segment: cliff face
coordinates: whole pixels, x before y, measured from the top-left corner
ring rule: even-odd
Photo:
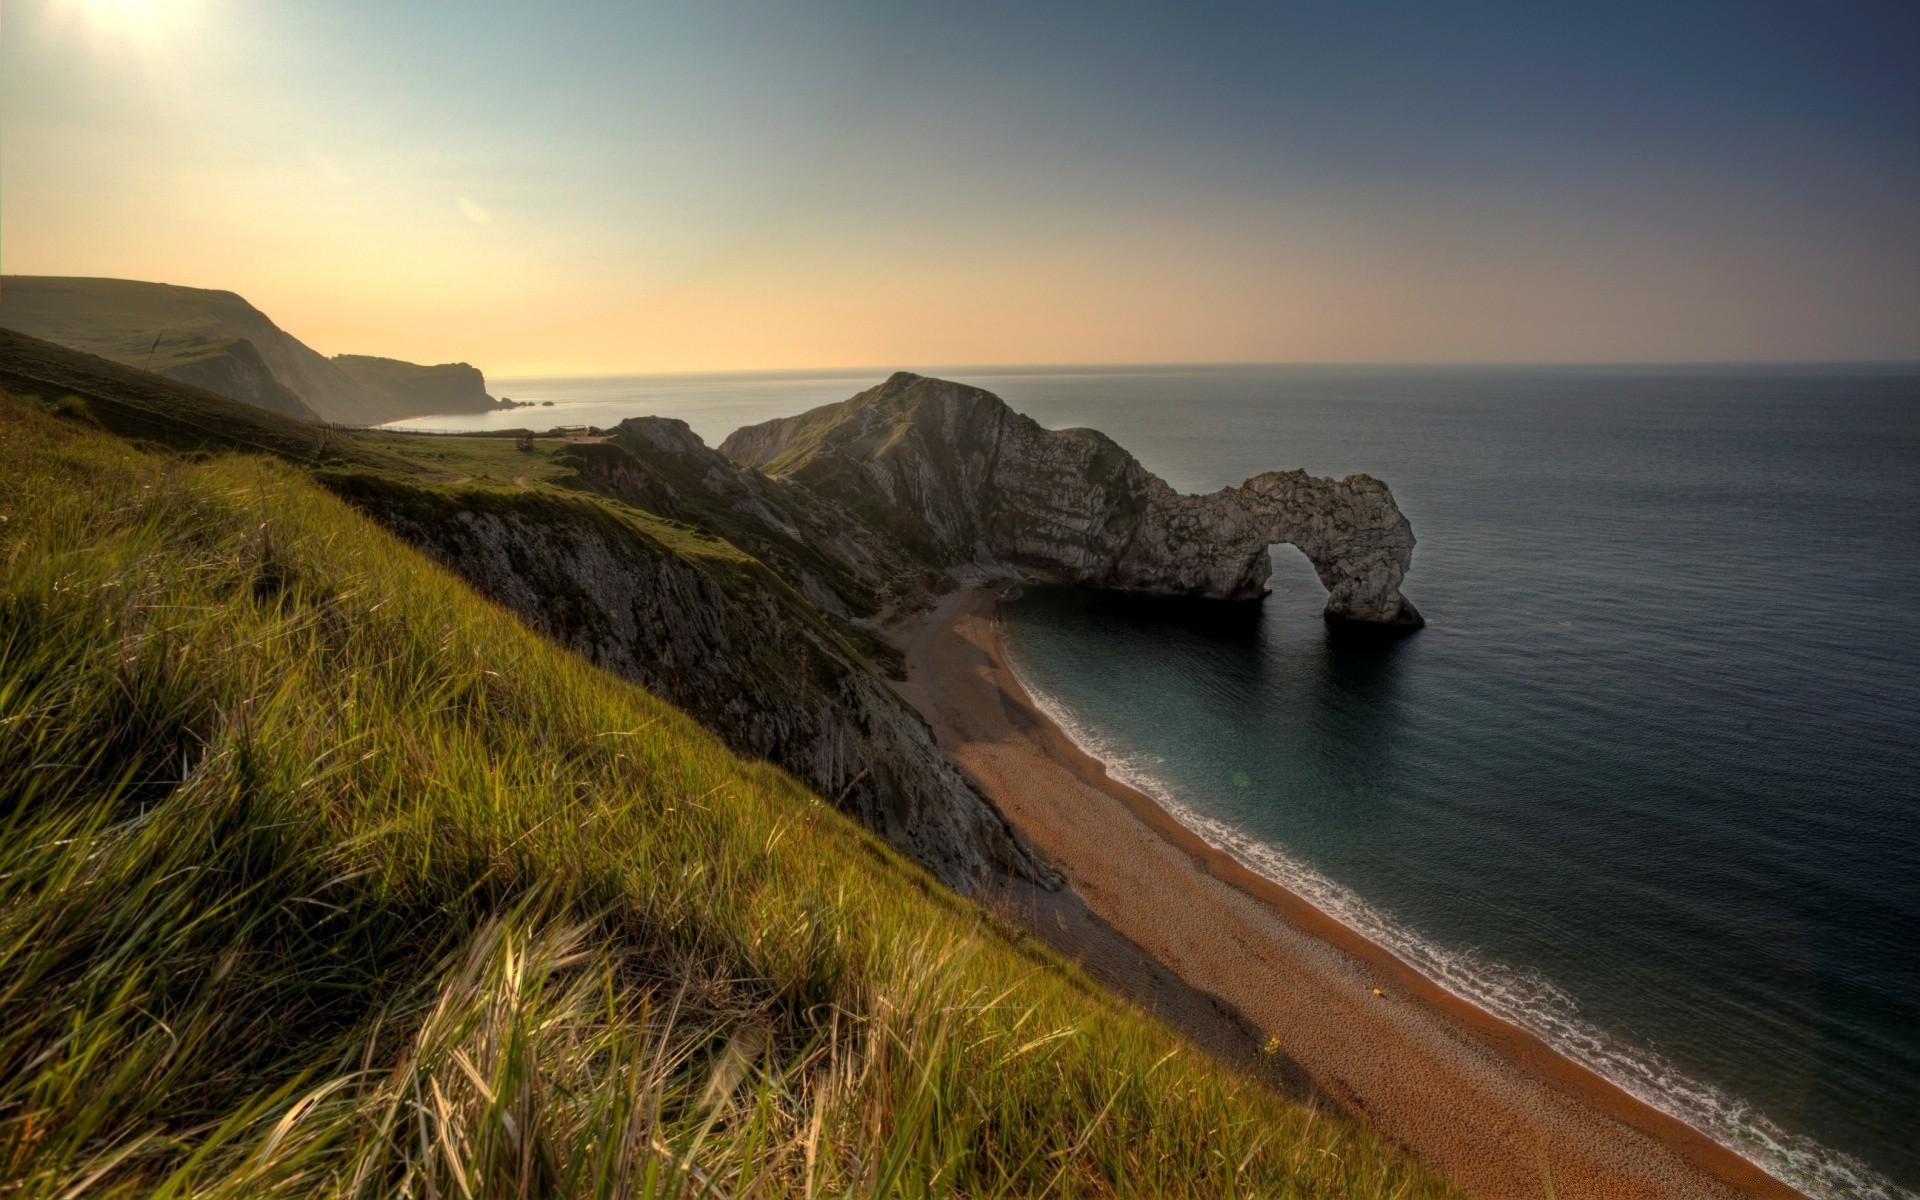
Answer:
[[[835,503],[807,489],[740,467],[703,443],[684,421],[646,416],[622,421],[607,441],[567,447],[555,460],[576,469],[587,488],[642,509],[713,532],[767,564],[824,611],[844,619],[873,615],[887,596],[922,574],[925,566],[888,537],[869,528]]]
[[[487,393],[483,372],[467,363],[452,363],[427,366],[395,359],[360,355],[335,355],[330,361],[362,388],[387,396],[397,408],[418,415],[482,412],[499,407],[499,402]]]
[[[298,395],[277,380],[254,345],[244,337],[207,342],[193,348],[204,353],[176,352],[171,363],[157,370],[158,374],[298,420],[317,422],[321,419]]]
[[[781,765],[958,891],[970,892],[1006,875],[1052,883],[1056,877],[1017,840],[1002,816],[942,756],[922,719],[873,672],[831,626],[768,568],[724,541],[644,513],[624,512],[591,499],[541,491],[419,485],[381,475],[328,473],[322,482],[548,636],[597,663],[645,686],[712,729],[736,752]]]
[[[846,402],[738,430],[719,447],[728,458],[797,483],[842,506],[933,565],[1002,564],[1069,583],[1156,594],[1244,600],[1264,595],[1271,568],[1267,547],[1285,541],[1305,552],[1328,591],[1328,620],[1413,629],[1423,620],[1398,589],[1411,561],[1414,536],[1384,483],[1362,474],[1331,480],[1296,472],[1270,472],[1207,496],[1179,495],[1104,434],[1089,430],[1048,431],[981,389],[902,373]]]

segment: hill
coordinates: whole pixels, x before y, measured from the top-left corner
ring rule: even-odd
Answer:
[[[293,417],[354,425],[368,425],[428,413],[484,411],[499,405],[486,392],[479,372],[465,363],[426,367],[395,360],[345,356],[346,361],[326,358],[279,328],[265,315],[235,293],[129,280],[15,275],[0,277],[0,326],[174,378]]]
[[[0,386],[17,394],[39,397],[122,437],[159,444],[180,451],[235,450],[269,453],[292,461],[314,464],[352,463],[382,469],[413,470],[413,463],[367,446],[338,432],[266,408],[239,402],[199,386],[127,366],[7,329],[0,329]]]
[[[32,381],[35,395],[0,395],[0,1022],[0,1158],[17,1195],[210,1196],[1440,1196],[1446,1189],[1362,1131],[1233,1077],[925,873],[776,767],[746,762],[678,709],[537,634],[319,483],[335,477],[455,489],[447,462],[512,460],[508,442],[414,463],[392,453],[397,434],[356,439],[316,478],[292,437],[307,426],[230,407],[244,453],[213,453],[218,396],[69,363],[16,338],[0,386]],[[499,494],[564,500],[540,468]],[[64,368],[89,393],[48,397]],[[198,414],[168,428],[169,397]]]
[[[1053,877],[1013,837],[1000,815],[946,762],[919,716],[894,693],[870,660],[890,653],[870,628],[800,593],[821,591],[802,568],[832,569],[832,555],[793,556],[800,544],[722,497],[694,503],[710,479],[746,476],[686,434],[690,446],[628,438],[627,446],[546,438],[436,436],[319,428],[17,333],[0,330],[0,384],[34,395],[123,437],[193,453],[227,450],[264,452],[315,471],[315,480],[433,557],[553,640],[675,702],[742,753],[786,767],[957,890],[969,892]],[[760,513],[786,527],[826,530],[848,524],[843,515],[760,477]],[[714,532],[718,529],[773,555],[765,562]],[[646,494],[632,496],[631,485],[642,474],[656,482]],[[857,536],[822,534],[824,544],[860,544]]]

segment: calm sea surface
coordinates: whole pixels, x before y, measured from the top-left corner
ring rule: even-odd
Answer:
[[[1211,490],[1273,467],[1385,478],[1420,538],[1405,591],[1430,619],[1428,629],[1387,647],[1336,645],[1318,618],[1323,592],[1299,553],[1276,547],[1274,593],[1248,617],[1040,588],[1009,608],[1006,640],[1021,675],[1077,739],[1246,863],[1310,896],[1432,974],[1818,1196],[1910,1195],[1920,1173],[1920,368],[1234,368],[939,371],[993,390],[1046,425],[1102,428],[1181,490]],[[711,444],[739,425],[840,398],[878,381],[878,373],[497,382],[496,391],[556,407],[407,424],[436,428],[594,423],[647,413],[686,418]]]

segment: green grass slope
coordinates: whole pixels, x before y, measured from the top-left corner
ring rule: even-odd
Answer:
[[[9,275],[0,278],[0,325],[127,365],[171,375],[295,416],[315,415],[328,422],[365,425],[434,412],[483,410],[493,406],[477,370],[463,364],[423,367],[386,360],[356,359],[348,368],[305,345],[240,296],[231,292],[124,279]]]
[[[0,395],[0,1187],[9,1196],[1437,1196],[1444,1188],[1363,1132],[1243,1084],[950,893],[773,768],[744,763],[674,708],[546,643],[279,459],[141,449],[31,399]]]
[[[239,295],[224,291],[123,279],[10,275],[0,279],[0,325],[131,366],[163,373],[198,362],[232,339],[247,340],[278,383],[293,392],[308,409],[325,420],[358,424],[390,419],[387,398],[362,387],[324,357],[291,336]]]
[[[362,466],[411,472],[421,468],[403,458],[333,430],[226,397],[195,386],[0,327],[0,387],[60,403],[119,436],[186,451],[239,450],[272,453],[295,462]]]

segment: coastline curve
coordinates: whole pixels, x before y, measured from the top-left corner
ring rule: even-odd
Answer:
[[[903,691],[935,727],[941,746],[1061,873],[1094,914],[1197,991],[1271,1034],[1321,1091],[1481,1197],[1538,1197],[1549,1183],[1561,1197],[1790,1197],[1803,1194],[1725,1146],[1561,1052],[1535,1033],[1457,994],[1303,896],[1211,844],[1148,794],[1113,777],[1030,697],[1008,666],[996,631],[997,589],[975,587],[944,596],[932,611],[896,624],[892,632],[910,665]],[[1080,953],[1041,920],[1032,930],[1069,955]]]

